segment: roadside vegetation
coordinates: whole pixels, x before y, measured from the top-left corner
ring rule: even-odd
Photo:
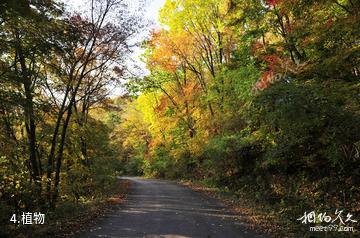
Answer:
[[[142,23],[137,14],[142,11],[131,12],[124,1],[118,0],[88,1],[88,6],[81,13],[65,11],[63,3],[59,1],[0,1],[0,237],[40,237],[51,236],[58,231],[66,232],[68,224],[104,203],[117,182],[116,178],[121,165],[119,160],[120,152],[119,147],[112,141],[114,125],[120,120],[117,114],[120,109],[109,97],[112,88],[116,87],[127,74],[125,62],[131,50],[130,40],[134,44],[133,36],[143,30]],[[44,224],[34,224],[35,213],[45,214]]]
[[[118,127],[126,137],[123,142],[128,151],[128,171],[163,178],[190,180],[228,191],[240,197],[246,195],[260,206],[270,207],[269,213],[282,220],[290,235],[303,234],[310,229],[298,220],[306,211],[325,212],[333,216],[337,208],[345,213],[359,214],[360,182],[360,87],[360,53],[359,42],[360,6],[358,1],[262,1],[174,0],[167,1],[161,11],[160,20],[164,27],[154,31],[145,45],[144,59],[150,72],[145,78],[133,80],[129,85],[130,90],[136,91],[138,96],[129,101],[122,123]],[[340,237],[337,232],[329,232],[329,236]],[[314,232],[306,234],[310,237]]]

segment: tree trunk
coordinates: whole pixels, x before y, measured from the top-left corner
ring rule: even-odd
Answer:
[[[18,33],[16,30],[16,52],[19,59],[20,66],[21,70],[22,82],[25,94],[24,112],[25,114],[25,123],[27,134],[28,145],[29,153],[29,159],[31,166],[31,175],[37,185],[41,187],[41,182],[37,158],[36,154],[36,128],[34,116],[34,109],[32,92],[31,83],[31,78],[29,75],[26,65],[25,57],[23,53],[22,47],[20,42],[20,38]]]
[[[65,121],[62,128],[61,137],[57,155],[56,162],[54,185],[54,191],[52,199],[52,206],[54,206],[57,200],[59,192],[59,188],[61,165],[63,157],[63,152],[66,138],[66,134],[72,113],[72,109],[74,101],[75,101],[75,97],[73,95],[73,97],[69,104]]]

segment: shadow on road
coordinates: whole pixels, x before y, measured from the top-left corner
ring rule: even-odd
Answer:
[[[233,238],[266,237],[247,230],[244,224],[236,221],[237,215],[231,212],[216,200],[203,195],[169,181],[125,177],[121,179],[127,179],[131,181],[132,185],[125,204],[120,206],[117,210],[105,217],[97,226],[86,233],[83,237],[146,237],[150,238],[161,237],[171,238],[194,237],[220,237]]]

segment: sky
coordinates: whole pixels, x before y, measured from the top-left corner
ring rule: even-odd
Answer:
[[[152,21],[158,22],[158,12],[165,2],[165,0],[147,0],[145,17],[146,16],[149,20],[154,20]],[[67,5],[68,9],[80,10],[80,12],[83,5],[88,1],[86,0],[61,0]],[[131,2],[136,4],[136,0],[131,1]]]
[[[160,23],[158,22],[159,12],[160,9],[164,4],[166,0],[146,0],[144,17],[149,21],[153,22],[155,24],[150,25],[147,31],[150,32],[150,30],[160,26]],[[138,48],[133,49],[133,53],[131,55],[132,63],[129,63],[129,65],[133,65],[135,61],[135,63],[141,70],[136,72],[137,74],[144,75],[148,74],[148,70],[147,70],[145,65],[140,59],[143,52],[142,48],[136,47]],[[85,5],[90,1],[86,0],[62,0],[65,4],[66,8],[69,12],[74,11],[83,12],[83,8],[89,8]],[[124,93],[124,89],[120,87],[112,89],[111,95],[114,96],[119,95]],[[129,0],[131,4],[136,4],[137,0]],[[128,67],[133,69],[136,67]],[[141,37],[146,37],[145,35]]]
[[[150,2],[150,3],[147,9],[147,17],[150,19],[152,19],[157,22],[158,20],[158,13],[160,9],[163,5],[165,2],[165,0],[149,0]]]

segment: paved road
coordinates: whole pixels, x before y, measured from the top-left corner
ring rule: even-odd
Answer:
[[[89,237],[107,237],[111,238],[124,237],[141,237],[154,238],[158,237],[175,238],[196,237],[213,238],[217,237],[232,238],[246,238],[265,237],[246,230],[246,228],[235,220],[235,214],[229,211],[216,200],[187,188],[168,181],[155,180],[136,178],[126,178],[131,180],[131,188],[125,203],[117,208],[113,213],[106,216],[94,227],[81,235],[82,238]]]

